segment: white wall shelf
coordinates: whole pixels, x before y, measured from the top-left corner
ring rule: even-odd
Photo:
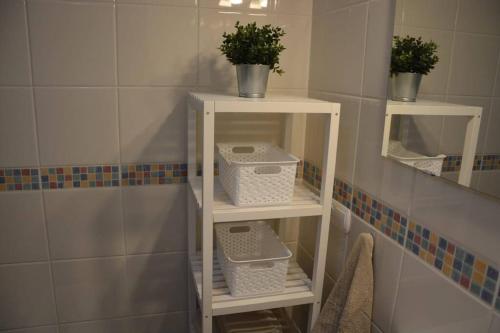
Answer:
[[[465,186],[470,185],[480,126],[482,111],[482,107],[461,105],[434,101],[418,100],[415,102],[403,102],[388,100],[386,110],[382,150],[382,156],[387,157],[391,157],[390,150],[390,135],[393,116],[397,115],[412,116],[444,116],[467,117],[469,118],[466,129],[461,166],[458,183]]]
[[[340,104],[298,97],[270,97],[262,99],[248,99],[224,95],[190,93],[188,103],[188,185],[188,249],[190,261],[189,270],[193,281],[189,289],[189,306],[190,320],[201,320],[200,328],[202,333],[212,333],[212,316],[305,304],[310,304],[309,323],[307,327],[311,330],[320,310],[332,200],[340,111]],[[217,177],[214,177],[215,113],[253,113],[258,114],[279,113],[286,114],[285,148],[293,153],[293,148],[304,144],[297,137],[305,118],[299,118],[306,114],[322,114],[326,117],[323,150],[322,181],[320,195],[316,194],[298,180],[296,184],[292,204],[282,206],[240,207],[235,206],[222,188]],[[295,262],[290,264],[285,291],[277,294],[244,298],[236,298],[231,296],[213,254],[214,223],[225,222],[282,218],[295,218],[303,216],[318,216],[318,222],[314,265],[311,280]],[[201,252],[197,252],[196,239],[198,218],[201,218]],[[197,176],[200,154],[203,176]],[[201,319],[196,313],[196,301],[201,311]]]

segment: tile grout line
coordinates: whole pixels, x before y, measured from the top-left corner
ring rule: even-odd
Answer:
[[[42,190],[40,194],[41,199],[42,213],[44,227],[46,246],[49,275],[51,287],[52,300],[54,304],[54,316],[56,328],[56,331],[59,332],[59,310],[56,291],[55,276],[50,246],[50,239],[46,207],[46,201],[44,192]],[[42,160],[41,157],[39,132],[38,129],[38,115],[37,113],[35,88],[33,86],[32,89],[33,109],[34,115],[36,144],[38,157],[38,189],[41,190],[41,172],[40,174]],[[28,42],[29,64],[31,79],[31,84],[34,85],[33,60],[33,56],[31,48],[31,36],[29,18],[28,3],[24,0]]]

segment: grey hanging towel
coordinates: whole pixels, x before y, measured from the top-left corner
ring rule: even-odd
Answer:
[[[371,318],[373,298],[373,266],[372,262],[373,246],[373,239],[370,234],[364,233],[359,235],[358,239],[353,247],[342,272],[326,301],[312,332],[313,333],[370,333],[371,329]]]

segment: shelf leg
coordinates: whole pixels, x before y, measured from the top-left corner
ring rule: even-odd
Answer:
[[[202,212],[202,260],[202,333],[212,333],[212,309],[213,263],[213,208],[214,164],[214,103],[209,103],[205,105],[203,117],[203,172],[202,176],[203,180],[202,199],[203,203]]]
[[[470,118],[467,124],[461,167],[459,175],[458,183],[463,186],[470,187],[470,182],[471,182],[477,145],[479,134],[481,118],[481,114],[479,114]]]
[[[196,312],[196,294],[194,282],[192,278],[193,274],[190,263],[192,258],[196,251],[196,233],[197,211],[196,203],[190,190],[188,188],[187,195],[187,209],[188,237],[188,320],[189,330],[197,319]]]
[[[330,217],[331,213],[335,170],[340,110],[338,106],[331,106],[335,108],[333,113],[329,115],[329,119],[325,123],[325,133],[323,149],[322,181],[321,188],[320,200],[323,207],[323,211],[319,221],[319,225],[317,229],[313,272],[312,279],[312,291],[315,298],[314,303],[310,306],[308,328],[308,332],[311,332],[319,315],[321,308],[323,285],[325,271],[330,221]]]

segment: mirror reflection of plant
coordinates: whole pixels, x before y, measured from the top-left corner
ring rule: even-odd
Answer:
[[[238,20],[235,25],[236,32],[232,33],[224,32],[223,37],[224,39],[219,49],[233,65],[244,64],[254,64],[269,65],[272,70],[280,75],[285,72],[279,66],[279,55],[285,48],[280,42],[280,38],[286,34],[281,27],[274,27],[270,25],[265,25],[261,27],[257,26],[256,22],[250,23],[245,26],[241,25]]]
[[[390,70],[392,75],[399,73],[407,73],[405,72],[416,73],[426,75],[433,69],[435,64],[439,61],[439,57],[436,55],[437,49],[437,45],[434,41],[424,42],[421,37],[416,38],[408,36],[402,38],[399,36],[394,36],[391,57],[391,66]]]

